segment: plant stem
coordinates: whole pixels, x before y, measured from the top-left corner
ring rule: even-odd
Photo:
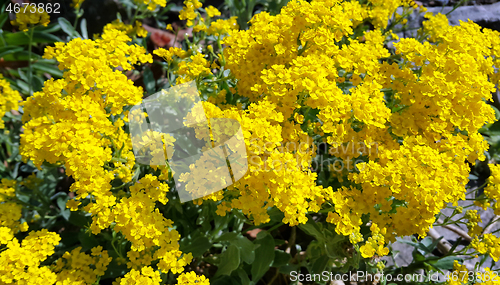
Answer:
[[[138,6],[137,7],[134,13],[134,14],[130,23],[132,25],[134,25],[136,17],[137,17],[139,11],[140,5]]]

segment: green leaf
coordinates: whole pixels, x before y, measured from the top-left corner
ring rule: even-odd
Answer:
[[[313,262],[310,268],[312,274],[321,274],[325,269],[329,261],[329,257],[325,255],[322,255]]]
[[[0,48],[0,57],[4,57],[6,55],[14,53],[21,51],[23,51],[24,48],[23,47],[19,47],[14,45],[9,45]]]
[[[414,261],[417,262],[424,261],[426,260],[425,256],[420,253],[416,248],[412,253]]]
[[[32,79],[32,92],[34,92],[41,91],[44,83],[45,82],[40,76],[36,75],[34,75]]]
[[[211,248],[212,244],[207,237],[202,236],[198,236],[192,240],[189,240],[183,243],[181,243],[181,251],[184,252],[188,252],[192,253],[193,257],[199,257],[201,256]]]
[[[214,220],[214,227],[215,229],[222,228],[226,228],[228,223],[229,223],[232,218],[231,215],[227,215],[223,216],[215,215]]]
[[[263,238],[267,236],[269,234],[268,232],[263,230],[263,231],[258,232],[257,236],[256,234],[256,239],[258,240]]]
[[[299,224],[298,227],[307,234],[312,236],[316,238],[319,241],[324,241],[325,239],[325,237],[321,229],[318,225],[319,224],[315,223],[312,219],[309,219],[306,224]]]
[[[214,241],[218,242],[223,241],[231,241],[237,238],[238,234],[235,232],[228,232],[223,234],[214,240]]]
[[[24,50],[20,51],[18,51],[13,53],[5,54],[2,58],[6,61],[28,61],[30,57],[28,52]],[[18,74],[16,70],[12,69],[7,71],[11,74]],[[40,57],[39,56],[35,54],[31,54],[31,59],[37,59]]]
[[[79,243],[80,243],[78,235],[75,234],[75,232],[63,231],[60,233],[59,234],[61,238],[60,246],[64,248],[68,248]]]
[[[66,195],[62,195],[57,198],[57,204],[59,208],[61,211],[66,209],[66,203],[69,197]]]
[[[62,17],[58,17],[58,22],[60,26],[65,33],[72,38],[75,37],[81,37],[75,30],[70,22],[66,19]]]
[[[274,260],[275,254],[274,248],[275,246],[273,237],[268,234],[262,238],[254,241],[256,245],[260,245],[255,251],[255,256],[257,257],[252,264],[251,272],[252,276],[252,281],[257,282],[269,269],[271,265]]]
[[[70,209],[64,209],[66,210],[62,210],[60,213],[63,218],[67,221],[69,221],[70,215],[71,217],[71,213]]]
[[[201,212],[196,222],[197,225],[201,225],[206,224],[205,221],[209,218],[210,214],[210,208],[208,207],[203,207]]]
[[[82,212],[78,211],[74,212],[71,212],[70,216],[68,221],[72,224],[81,227],[85,227],[91,224],[92,219],[91,218],[91,214],[86,214]]]
[[[427,237],[420,241],[418,248],[421,252],[423,255],[431,253],[437,246],[437,245],[441,239],[442,238],[435,240],[431,239],[433,238]]]
[[[29,37],[26,33],[22,32],[12,33],[8,32],[4,32],[4,38],[7,44],[8,45],[23,46],[29,44]],[[61,42],[62,40],[56,36],[45,32],[34,31],[32,43],[48,43]]]
[[[22,68],[18,68],[18,73],[20,78],[26,82],[30,81],[29,80],[28,76],[20,69]]]
[[[37,62],[37,63],[32,64],[32,68],[36,70],[41,70],[39,71],[45,72],[51,75],[52,76],[62,78],[63,74],[64,73],[55,66]]]
[[[293,264],[289,265],[282,266],[279,268],[279,272],[286,275],[291,275],[289,274],[293,271],[298,271],[300,267],[298,264]]]
[[[462,259],[457,257],[451,256],[445,256],[447,257],[439,258],[441,259],[427,261],[428,264],[435,268],[445,270],[449,270],[453,269],[453,265],[455,260],[461,261]]]
[[[80,26],[82,36],[84,39],[88,39],[88,35],[86,19],[84,17],[81,21]]]
[[[149,67],[146,67],[144,68],[143,79],[146,90],[148,94],[153,94],[155,91],[155,85],[156,85],[153,73]]]
[[[106,279],[110,278],[114,279],[121,276],[125,275],[129,270],[125,264],[118,265],[116,259],[117,256],[112,256],[115,255],[114,251],[108,251],[110,252],[110,256],[114,257],[111,262],[108,266],[105,274],[100,278],[102,279]]]
[[[21,162],[17,162],[14,167],[14,168],[11,172],[11,176],[14,178],[16,178],[18,175],[19,166]]]
[[[237,238],[231,241],[231,243],[239,248],[242,254],[241,256],[243,261],[249,264],[253,264],[255,257],[255,246],[250,240],[243,236],[238,236]]]
[[[250,285],[250,281],[251,282],[246,271],[242,269],[239,269],[236,271],[241,280],[241,284],[244,285]]]
[[[218,266],[218,270],[216,274],[216,276],[224,275],[228,275],[228,276],[235,270],[239,267],[240,261],[240,252],[238,247],[232,244],[220,255],[220,262]]]
[[[60,30],[62,29],[58,23],[52,23],[46,26],[46,27],[42,25],[38,26],[35,27],[35,32],[41,32],[51,34]]]
[[[308,245],[307,250],[307,255],[309,258],[314,260],[323,255],[324,251],[325,243],[316,241],[313,241]]]
[[[78,235],[78,240],[80,241],[82,248],[82,252],[84,252],[93,248],[94,247],[99,246],[99,242],[95,237],[94,235],[87,233],[86,233],[82,231]]]
[[[210,284],[213,285],[240,285],[239,280],[240,279],[235,277],[229,276],[220,276],[222,277],[215,279],[217,280],[212,281],[212,277],[210,280]]]
[[[421,241],[417,243],[399,238],[396,239],[400,242],[405,243],[411,245],[417,249],[420,253],[420,254],[425,255],[432,252],[436,247],[440,239],[438,240],[433,241],[430,237],[426,237]]]
[[[275,258],[273,262],[273,267],[280,267],[288,264],[291,259],[291,255],[282,250],[275,250]]]
[[[3,26],[8,19],[8,13],[3,13],[1,14],[0,15],[0,28],[3,27]]]

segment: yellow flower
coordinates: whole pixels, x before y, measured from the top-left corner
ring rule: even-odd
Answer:
[[[207,33],[209,35],[213,35],[218,36],[222,34],[226,34],[231,32],[232,30],[236,30],[238,29],[238,25],[236,21],[236,17],[234,16],[227,20],[219,19],[216,21],[211,23],[210,27],[208,28]]]
[[[20,96],[19,92],[14,90],[10,87],[10,83],[4,79],[0,73],[0,129],[3,129],[5,127],[4,122],[1,118],[8,112],[12,110],[17,110],[19,107],[19,102],[22,101],[22,97]]]
[[[37,8],[33,13],[31,8],[29,7],[26,9],[21,9],[16,15],[16,19],[10,22],[14,26],[19,26],[20,30],[27,31],[32,27],[38,24],[40,24],[44,26],[48,25],[50,21],[50,17],[47,12],[44,11],[40,13]]]
[[[2,283],[11,284],[54,284],[57,280],[57,275],[47,267],[41,265],[47,258],[53,254],[55,248],[61,239],[57,233],[50,232],[46,229],[39,231],[31,231],[28,235],[21,243],[15,238],[9,237],[5,238],[5,231],[0,226],[0,242],[7,245],[0,253],[0,279]]]
[[[167,0],[134,0],[136,3],[144,5],[147,5],[147,9],[151,11],[154,11],[157,7],[158,6],[163,7],[167,6],[166,5]]]
[[[197,276],[195,272],[185,272],[187,273],[182,273],[177,279],[177,284],[180,285],[208,285],[210,284],[208,279],[206,279],[206,277],[202,275],[201,276]]]
[[[197,15],[196,9],[200,8],[202,7],[202,3],[197,0],[185,0],[183,9],[180,11],[179,18],[181,20],[187,20],[187,26],[189,27],[193,26],[194,21],[197,17],[198,13]]]
[[[85,1],[83,0],[72,0],[72,7],[73,7],[78,10],[81,6],[81,4]]]
[[[221,14],[221,12],[216,8],[212,6],[210,6],[205,9],[209,17],[211,17],[211,18],[216,16],[220,16]]]
[[[66,204],[66,207],[70,209],[72,211],[76,211],[78,210],[78,206],[82,203],[81,202],[74,200],[68,200]]]

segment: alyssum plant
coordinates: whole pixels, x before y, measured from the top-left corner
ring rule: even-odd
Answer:
[[[135,1],[131,26],[115,20],[93,39],[78,38],[64,21],[59,22],[73,37],[46,47],[42,59],[57,61],[62,76],[49,79],[32,96],[16,86],[16,80],[1,79],[2,151],[0,198],[0,284],[276,284],[297,282],[298,271],[305,276],[363,270],[371,274],[423,273],[428,276],[440,270],[456,270],[448,275],[448,284],[498,284],[496,273],[483,264],[488,256],[495,262],[500,258],[500,239],[489,228],[495,221],[484,223],[474,205],[500,213],[500,168],[496,164],[495,111],[489,102],[499,80],[500,34],[469,21],[450,27],[445,14],[429,15],[415,38],[398,39],[393,30],[411,13],[425,9],[403,1],[314,1],[291,0],[279,13],[262,11],[253,16],[246,31],[238,28],[236,14],[228,18],[212,6],[204,8],[198,0],[186,0],[179,16],[192,31],[191,37],[177,37],[182,47],[158,48],[151,54],[144,49],[146,32],[136,20],[160,13],[166,1]],[[243,178],[227,188],[191,202],[179,202],[169,165],[149,166],[136,163],[129,128],[129,114],[130,108],[155,91],[194,81],[203,101],[200,105],[208,118],[230,118],[240,123],[249,159],[248,170]],[[433,225],[466,224],[469,233],[462,232],[466,247],[457,242],[437,256],[434,250],[440,241],[424,238]],[[394,254],[387,245],[398,237],[417,235],[413,262],[407,267],[386,266],[381,257]],[[485,159],[492,174],[480,187],[469,188],[470,172]],[[356,168],[312,168],[321,156],[321,161],[337,160]],[[146,91],[126,76],[141,73]],[[74,180],[66,191],[57,186],[69,176]],[[154,78],[151,67],[162,66],[161,78]],[[440,212],[447,206],[455,209],[450,217]],[[332,280],[321,278],[308,281],[326,285]],[[170,142],[163,136],[163,145],[148,145],[167,149]],[[457,206],[467,195],[469,204]],[[185,182],[199,177],[185,175]],[[144,144],[156,139],[145,136]],[[474,257],[481,259],[467,268]],[[28,21],[30,30],[38,21]],[[428,279],[425,284],[444,282]],[[17,25],[25,19],[18,14]],[[395,11],[402,6],[401,15]]]

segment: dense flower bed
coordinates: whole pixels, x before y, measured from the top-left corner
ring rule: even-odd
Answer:
[[[93,40],[76,37],[45,47],[43,60],[56,60],[62,76],[43,81],[43,87],[24,99],[1,77],[0,113],[3,143],[19,140],[19,157],[6,161],[0,188],[0,284],[100,284],[167,284],[223,284],[282,284],[294,269],[315,273],[362,269],[374,273],[394,273],[401,269],[386,267],[380,257],[393,254],[387,245],[398,237],[417,235],[422,245],[444,207],[456,209],[446,223],[467,224],[470,243],[464,248],[454,248],[443,256],[434,256],[429,245],[408,270],[459,270],[475,255],[500,259],[500,240],[496,234],[486,233],[478,212],[468,209],[462,219],[452,219],[464,210],[457,202],[466,199],[471,168],[487,158],[489,146],[482,133],[496,124],[495,110],[489,103],[499,79],[500,33],[482,28],[470,21],[449,27],[445,14],[429,15],[415,38],[398,39],[393,30],[411,11],[425,12],[425,8],[403,1],[291,1],[276,15],[263,11],[252,17],[247,30],[239,30],[236,17],[221,17],[221,12],[212,6],[204,8],[198,0],[186,0],[179,16],[194,33],[190,38],[180,39],[183,47],[159,48],[150,54],[144,46],[147,31],[133,18],[130,26],[118,21],[109,24]],[[169,165],[143,165],[136,162],[129,128],[130,118],[143,115],[128,112],[154,91],[191,82],[197,85],[206,118],[229,118],[240,124],[248,157],[248,171],[240,180],[222,190],[184,204],[179,201]],[[500,169],[489,157],[491,174],[484,186],[475,189],[475,204],[499,214]],[[39,23],[48,25],[44,15],[29,16],[19,13],[13,24],[30,31]],[[138,14],[154,13],[166,5],[166,1],[136,1]],[[56,183],[67,176],[75,180],[67,191],[57,190]],[[146,90],[129,79],[134,70],[142,72]],[[162,66],[164,74],[159,81],[149,75],[154,64]],[[14,115],[5,116],[12,110],[22,112],[22,122]],[[197,180],[196,174],[182,177],[186,181]],[[163,137],[163,147],[174,143]],[[463,279],[447,283],[467,284]],[[467,279],[473,284],[483,282],[478,279]],[[144,136],[145,144],[156,139]],[[394,13],[402,5],[403,15]],[[10,164],[17,159],[17,170]],[[500,281],[485,280],[489,285]]]

